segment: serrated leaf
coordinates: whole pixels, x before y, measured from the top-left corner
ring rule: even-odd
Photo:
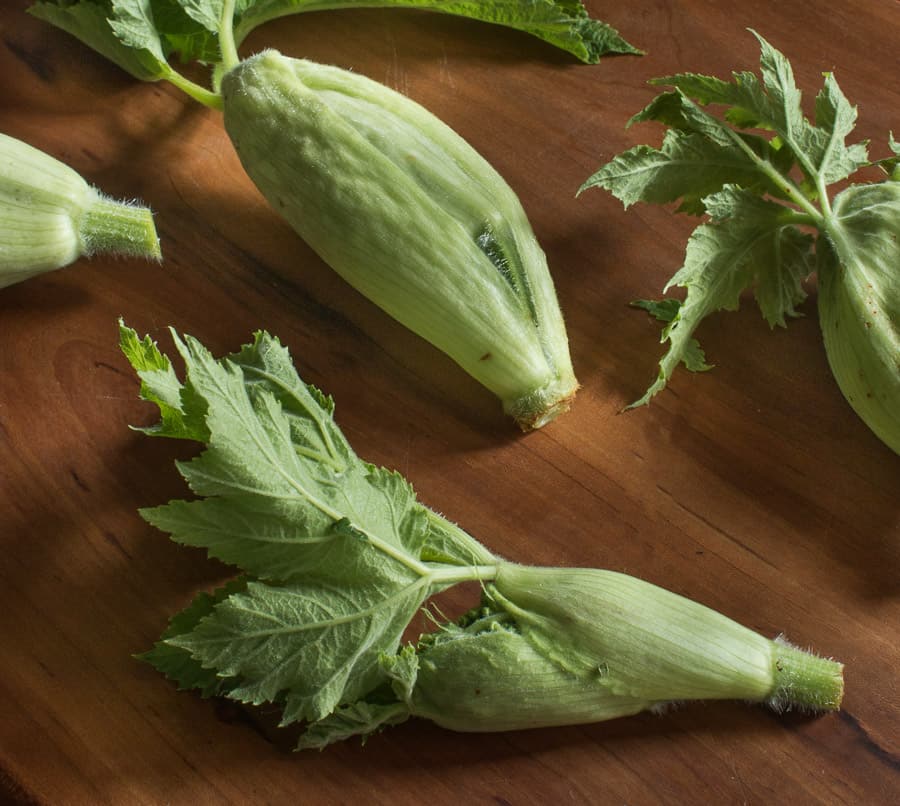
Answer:
[[[811,150],[811,159],[817,167],[818,173],[827,185],[847,178],[868,161],[866,144],[862,143],[848,147],[845,142],[846,138],[855,128],[857,117],[857,110],[845,97],[832,73],[828,73],[823,88],[817,96],[815,110],[815,130],[818,134]]]
[[[111,0],[112,12],[109,24],[116,36],[125,46],[138,50],[145,50],[161,63],[165,63],[167,57],[154,18],[151,0]]]
[[[207,548],[211,556],[239,567],[260,578],[274,580],[315,579],[321,581],[345,580],[361,584],[372,577],[372,552],[367,533],[354,525],[356,521],[377,534],[395,535],[411,556],[418,557],[428,529],[424,508],[416,503],[411,488],[396,475],[378,469],[374,475],[356,478],[352,483],[357,489],[347,497],[353,501],[355,522],[346,517],[336,520],[304,501],[243,494],[220,496],[193,501],[176,501],[141,513],[149,523],[171,534],[174,540],[186,545]],[[349,473],[342,483],[351,483]]]
[[[757,266],[754,272],[756,282],[755,297],[762,313],[770,327],[786,327],[786,319],[800,316],[796,309],[808,296],[802,284],[815,269],[815,260],[813,251],[814,237],[790,225],[771,230],[770,237],[762,240],[752,256]]]
[[[890,168],[886,164],[885,168],[893,180],[900,181],[900,144],[894,138],[893,133],[891,133],[889,139],[889,146],[898,159],[896,159],[890,162]]]
[[[252,344],[244,346],[241,351],[229,357],[230,361],[242,371],[246,389],[263,389],[272,394],[279,403],[290,424],[291,437],[298,451],[309,459],[329,465],[339,472],[359,460],[334,422],[334,401],[314,387],[301,381],[297,374],[288,350],[276,339],[264,333],[256,333]]]
[[[238,683],[237,678],[222,678],[213,669],[205,668],[186,650],[171,644],[167,640],[190,633],[202,619],[210,615],[215,605],[231,595],[246,590],[246,578],[239,578],[220,587],[211,594],[204,592],[199,593],[190,605],[171,619],[168,627],[153,648],[137,657],[146,662],[177,684],[180,689],[197,689],[203,698],[227,694]]]
[[[892,181],[900,181],[900,144],[895,139],[892,132],[889,135],[888,145],[895,156],[883,158],[867,164],[879,167],[887,174]]]
[[[664,203],[680,201],[682,211],[701,215],[705,210],[701,200],[729,183],[752,187],[765,184],[765,179],[748,155],[733,141],[724,146],[698,133],[671,128],[666,134],[661,150],[641,145],[623,152],[589,178],[578,192],[598,185],[608,190],[627,207],[637,202]]]
[[[205,680],[197,669],[212,670],[216,678],[230,679],[227,696],[245,702],[277,701],[284,705],[283,722],[321,719],[339,705],[361,699],[392,678],[381,658],[395,653],[404,629],[427,596],[449,584],[478,576],[452,557],[441,557],[442,566],[425,561],[433,530],[467,550],[477,545],[477,559],[486,562],[494,558],[473,539],[418,504],[409,484],[400,475],[358,460],[333,421],[333,401],[300,380],[284,347],[262,332],[236,354],[217,360],[195,339],[174,337],[185,363],[187,378],[177,398],[184,418],[203,417],[207,431],[207,451],[179,468],[200,499],[174,502],[142,513],[150,522],[172,533],[174,540],[208,549],[210,554],[238,566],[257,578],[172,636],[155,652],[161,663],[184,662],[184,652],[193,662],[186,672]],[[155,345],[126,331],[125,345],[135,366],[168,367]]]
[[[846,147],[845,138],[855,127],[856,111],[845,98],[832,74],[827,74],[824,86],[816,98],[816,125],[811,124],[803,115],[801,104],[801,93],[796,84],[790,63],[785,56],[756,33],[761,47],[761,69],[772,112],[771,126],[793,152],[810,185],[809,197],[815,198],[820,191],[820,186],[844,179],[866,162],[867,156],[864,143]]]
[[[112,3],[107,0],[79,0],[73,3],[37,2],[27,10],[30,14],[69,33],[116,64],[137,79],[145,81],[155,81],[165,78],[168,72],[161,40],[150,36],[145,45],[134,46],[119,38],[109,20],[113,12]]]
[[[682,302],[672,297],[660,300],[637,300],[630,303],[633,307],[643,309],[659,321],[669,325],[678,317]],[[681,360],[687,370],[694,372],[708,371],[713,366],[707,363],[705,353],[696,338],[691,338],[684,350]]]
[[[761,78],[747,71],[732,73],[731,81],[693,73],[670,75],[650,82],[674,88],[657,96],[629,122],[656,121],[669,127],[663,149],[635,146],[602,167],[586,184],[606,187],[627,205],[639,201],[662,203],[681,200],[681,212],[709,214],[711,221],[698,227],[690,238],[684,266],[669,283],[686,287],[686,301],[671,313],[661,339],[670,343],[655,382],[635,406],[645,403],[662,388],[680,361],[705,365],[690,334],[711,311],[736,308],[742,290],[753,285],[760,310],[771,327],[784,325],[807,295],[802,284],[814,269],[815,238],[806,229],[827,233],[826,245],[838,229],[827,197],[829,185],[845,179],[865,165],[877,165],[896,178],[900,173],[900,159],[896,156],[868,163],[867,143],[846,144],[856,124],[857,113],[829,72],[816,98],[814,123],[804,116],[801,95],[788,59],[757,33],[759,39]],[[696,137],[709,142],[696,150],[697,166],[668,164],[666,146],[686,144]],[[725,169],[717,158],[732,149],[747,159],[745,169],[737,158]],[[891,137],[893,154],[900,155],[900,148]],[[725,184],[708,194],[721,177]],[[742,131],[751,127],[764,133]],[[731,181],[727,172],[736,168]]]
[[[218,36],[224,0],[54,0],[36,3],[30,10],[32,14],[71,33],[139,79],[149,81],[178,77],[166,60],[175,53],[182,62],[197,61],[216,65],[221,59]],[[516,29],[540,38],[588,63],[594,63],[607,53],[640,53],[607,24],[591,18],[580,0],[492,0],[478,3],[437,0],[378,0],[361,4],[366,7],[418,9],[461,16]],[[295,13],[347,8],[348,3],[341,0],[235,0],[234,34],[238,45],[255,28],[267,21]]]
[[[175,538],[194,545],[207,545],[212,553],[260,575],[259,563],[272,560],[275,541],[284,541],[284,552],[297,555],[293,572],[287,561],[276,563],[279,573],[306,573],[313,559],[302,556],[307,549],[345,561],[352,543],[331,529],[345,517],[370,540],[377,539],[415,558],[420,554],[427,530],[424,509],[416,503],[411,487],[398,475],[358,461],[331,419],[331,415],[296,377],[278,382],[278,375],[258,372],[263,352],[281,358],[270,337],[258,337],[255,352],[241,352],[241,365],[228,358],[219,363],[193,338],[178,343],[187,364],[190,384],[205,405],[205,416],[210,435],[208,450],[190,462],[178,466],[196,494],[214,497],[187,507],[151,511],[147,517],[178,528]],[[234,501],[233,509],[243,509],[260,528],[260,532],[243,535],[232,529],[223,532],[219,542],[210,546],[211,524],[227,526],[226,519],[234,516],[227,502]],[[305,417],[315,428],[298,425]],[[192,520],[198,525],[194,534],[189,531]],[[287,416],[282,400],[293,408]],[[270,388],[276,386],[280,397]]]
[[[690,73],[679,74],[653,79],[650,84],[670,86],[702,105],[717,104],[726,106],[725,119],[734,125],[743,128],[772,128],[772,114],[769,100],[758,78],[751,72],[741,71],[732,73],[732,82],[708,76]]]
[[[772,46],[761,36],[754,32],[761,49],[760,64],[763,81],[769,101],[768,110],[770,125],[786,139],[791,140],[802,136],[803,131],[810,127],[803,115],[801,104],[802,94],[796,84],[791,64],[783,54]]]
[[[316,749],[322,750],[329,745],[358,735],[363,743],[372,735],[389,726],[400,724],[408,719],[410,715],[409,710],[404,703],[372,703],[362,700],[339,708],[324,718],[308,726],[298,741],[295,750]]]
[[[218,674],[236,677],[241,681],[227,693],[230,698],[253,704],[284,698],[283,726],[299,720],[319,721],[339,705],[361,698],[385,679],[380,663],[381,654],[394,652],[407,625],[430,591],[423,577],[410,570],[394,569],[389,578],[371,579],[363,586],[300,584],[273,586],[251,581],[245,593],[234,594],[223,601],[189,633],[168,639],[167,643],[187,651],[205,667],[216,669]]]
[[[687,289],[685,301],[663,333],[662,340],[670,342],[668,351],[660,362],[658,377],[644,395],[628,408],[644,405],[664,387],[678,365],[691,350],[691,339],[696,328],[707,315],[719,310],[737,310],[742,291],[756,283],[764,289],[759,302],[767,306],[763,313],[771,323],[783,323],[784,316],[793,314],[798,295],[792,293],[799,266],[808,267],[810,241],[785,220],[786,207],[777,203],[766,201],[747,191],[727,186],[722,192],[706,199],[705,203],[716,223],[704,224],[695,229],[688,243],[684,264],[665,288],[681,286]],[[776,256],[784,262],[775,263]]]
[[[728,186],[705,201],[711,217],[716,222],[730,221],[735,232],[743,232],[748,246],[742,257],[751,274],[751,282],[755,287],[755,296],[764,317],[770,326],[786,326],[786,318],[799,316],[795,308],[807,298],[801,283],[814,271],[813,236],[798,229],[791,222],[790,212],[782,205],[760,198],[744,189]]]
[[[640,53],[607,24],[590,18],[581,0],[487,0],[483,2],[457,2],[442,0],[376,0],[364,4],[368,7],[418,9],[465,17],[520,30],[544,40],[588,63],[596,63],[603,55],[611,53]],[[239,43],[255,28],[268,20],[303,11],[346,7],[347,3],[340,0],[329,2],[317,0],[245,0],[238,4],[238,16],[235,25],[236,37]]]
[[[216,34],[223,14],[224,6],[224,0],[178,0],[178,4],[191,19],[197,22],[210,32]]]
[[[177,377],[169,359],[160,352],[156,343],[148,335],[141,341],[134,330],[125,326],[120,320],[120,347],[141,380],[140,397],[157,405],[162,420],[155,426],[139,429],[149,435],[188,439],[204,442],[209,437],[202,411],[191,417],[186,417],[182,404],[183,386]]]

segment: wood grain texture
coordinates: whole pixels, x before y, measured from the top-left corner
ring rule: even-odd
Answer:
[[[699,335],[716,370],[694,377],[682,371],[648,409],[617,413],[648,385],[659,351],[657,326],[625,303],[657,293],[680,263],[690,224],[664,209],[622,206],[600,190],[575,199],[575,190],[606,158],[658,132],[623,125],[652,96],[645,79],[687,70],[723,75],[758,64],[752,26],[788,54],[809,100],[830,68],[861,112],[858,132],[883,157],[888,130],[900,131],[897,42],[900,4],[890,0],[796,1],[586,3],[649,53],[586,67],[524,35],[454,18],[399,11],[349,11],[304,15],[260,28],[245,45],[247,52],[266,46],[355,69],[418,99],[472,142],[519,192],[554,272],[582,390],[571,413],[526,438],[503,419],[496,400],[432,348],[392,321],[333,275],[267,206],[240,168],[216,113],[201,108],[167,85],[140,85],[74,40],[24,14],[25,1],[0,9],[1,129],[64,160],[113,196],[142,198],[155,209],[166,260],[160,265],[98,259],[3,290],[0,301],[0,801],[29,804],[450,804],[890,803],[900,798],[900,460],[857,420],[830,377],[811,296],[788,330],[770,331],[752,304],[705,321]],[[197,552],[177,547],[139,519],[135,509],[185,494],[172,462],[192,448],[144,438],[127,428],[153,419],[116,344],[118,315],[170,348],[166,325],[197,336],[218,354],[235,348],[262,326],[290,345],[303,377],[336,397],[339,422],[361,456],[405,473],[426,503],[445,513],[502,555],[538,564],[599,566],[631,573],[694,598],[769,636],[779,633],[847,663],[845,710],[817,720],[733,703],[705,704],[584,727],[465,737],[415,720],[360,745],[351,741],[318,754],[288,754],[260,715],[183,694],[130,656],[150,646],[172,613],[229,573]]]

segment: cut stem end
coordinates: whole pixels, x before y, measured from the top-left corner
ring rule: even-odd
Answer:
[[[161,250],[151,211],[147,208],[110,199],[98,194],[97,198],[85,214],[81,222],[80,233],[86,254],[109,253],[141,257],[157,260],[161,260]]]
[[[522,431],[527,432],[541,428],[569,409],[579,387],[574,375],[570,374],[564,377],[558,378],[549,384],[528,394],[510,401],[503,401],[504,411],[515,419]]]
[[[796,709],[814,712],[837,711],[840,707],[844,691],[843,664],[830,659],[825,659],[799,649],[780,639],[775,639],[773,653],[773,670],[775,681],[775,688],[767,703],[777,711]]]

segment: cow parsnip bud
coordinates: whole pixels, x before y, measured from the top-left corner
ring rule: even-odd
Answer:
[[[675,701],[710,699],[737,699],[762,702],[779,711],[794,708],[818,712],[838,709],[843,693],[842,664],[800,650],[779,639],[771,641],[709,608],[631,576],[604,570],[530,567],[503,563],[485,595],[490,606],[463,626],[453,626],[424,641],[419,651],[417,677],[409,700],[410,712],[459,731],[486,731],[593,722],[627,715]]]
[[[852,186],[835,197],[832,216],[826,231],[826,240],[819,251],[819,289],[818,308],[825,346],[832,371],[844,395],[857,413],[876,435],[896,452],[900,454],[900,181],[887,181],[879,184]]]
[[[50,156],[14,138],[0,134],[0,287],[11,285],[39,274],[66,266],[83,256],[106,252],[160,259],[159,244],[151,213],[147,208],[110,199],[88,184],[76,171]]]
[[[245,169],[269,201],[318,254],[347,281],[399,321],[452,357],[469,373],[501,398],[505,410],[525,429],[539,427],[566,409],[576,390],[565,328],[546,260],[517,197],[504,180],[459,135],[416,103],[371,79],[337,68],[289,58],[269,49],[246,60],[223,76],[224,123]]]
[[[565,669],[539,652],[516,628],[514,623],[488,615],[464,629],[448,628],[431,636],[419,649],[417,678],[408,703],[410,714],[429,719],[446,728],[467,732],[488,732],[597,722],[634,714],[657,705],[654,701],[615,692],[596,683],[596,675],[577,675]]]

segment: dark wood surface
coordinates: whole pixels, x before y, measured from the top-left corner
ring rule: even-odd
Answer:
[[[356,69],[412,96],[454,127],[488,158],[519,193],[551,262],[582,387],[573,411],[539,432],[523,437],[502,417],[496,400],[431,347],[392,321],[333,275],[267,206],[241,169],[216,112],[203,109],[168,85],[141,85],[66,35],[29,17],[18,0],[0,9],[1,130],[61,158],[111,195],[141,198],[155,208],[165,259],[161,265],[98,258],[0,292],[0,799],[31,804],[542,803],[659,804],[888,803],[900,800],[900,528],[900,460],[855,417],[829,374],[815,312],[815,289],[788,330],[770,331],[749,299],[739,312],[712,316],[698,333],[716,370],[694,377],[682,371],[648,409],[618,414],[650,382],[659,353],[658,327],[626,302],[656,294],[679,265],[691,223],[660,208],[622,206],[602,190],[575,199],[575,190],[600,163],[631,144],[661,136],[649,125],[625,131],[624,122],[653,96],[647,78],[688,70],[720,75],[759,64],[752,26],[789,55],[808,102],[830,68],[861,114],[857,133],[884,157],[888,130],[900,133],[900,4],[892,0],[587,3],[648,54],[584,66],[528,36],[469,21],[420,13],[366,10],[310,14],[267,25],[250,37],[244,52],[267,46]],[[339,422],[361,456],[404,472],[426,503],[450,516],[501,555],[536,564],[598,566],[632,573],[703,602],[767,635],[778,634],[846,662],[845,710],[817,719],[734,703],[701,704],[596,725],[493,735],[455,734],[415,720],[360,745],[355,740],[319,753],[290,754],[260,715],[181,693],[131,655],[148,647],[176,609],[229,574],[199,552],[177,547],[137,517],[136,509],[185,494],[172,462],[192,449],[128,430],[154,418],[116,344],[118,317],[170,347],[167,325],[197,336],[218,354],[238,347],[259,327],[277,334],[291,347],[303,377],[336,397]]]

